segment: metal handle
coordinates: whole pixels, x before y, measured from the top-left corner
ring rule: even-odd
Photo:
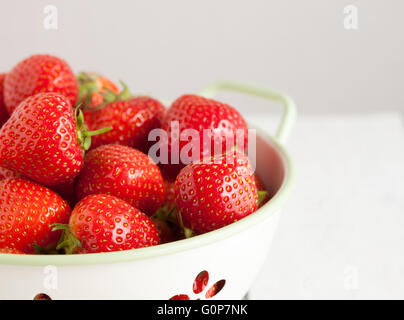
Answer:
[[[215,96],[219,91],[232,91],[249,95],[254,96],[281,103],[284,109],[282,117],[275,136],[277,141],[281,144],[285,144],[288,136],[295,121],[297,113],[295,103],[291,98],[284,94],[268,89],[226,81],[227,82],[219,82],[209,85],[198,92],[201,95],[210,98]]]

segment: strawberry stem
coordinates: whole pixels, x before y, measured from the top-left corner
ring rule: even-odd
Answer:
[[[67,254],[72,254],[77,253],[78,248],[81,248],[81,243],[72,233],[68,225],[56,223],[52,225],[53,227],[52,231],[61,230],[62,230],[62,234],[56,248],[58,250],[63,249],[66,255]]]
[[[131,97],[131,93],[127,85],[122,81],[120,81],[123,89],[121,92],[115,92],[110,88],[100,85],[98,80],[104,77],[100,76],[102,75],[82,72],[77,75],[77,79],[79,84],[79,89],[78,102],[84,104],[84,110],[91,110],[93,111],[101,109],[107,104],[112,102],[126,100]],[[90,107],[93,94],[98,94],[102,96],[103,102],[99,105]]]
[[[91,146],[91,137],[100,134],[102,134],[111,130],[112,130],[112,127],[107,127],[103,128],[93,131],[88,131],[88,129],[86,125],[85,126],[84,116],[82,111],[79,106],[77,109],[76,107],[76,123],[77,139],[80,145],[84,151],[88,151]]]
[[[152,218],[164,221],[164,222],[168,222],[178,226],[183,234],[184,234],[185,238],[189,238],[195,236],[196,234],[190,229],[184,226],[181,215],[178,210],[176,206],[168,203],[157,209]]]
[[[267,191],[263,190],[260,190],[257,192],[258,196],[258,200],[257,204],[258,208],[262,206],[265,202],[267,200],[268,196],[269,195]]]

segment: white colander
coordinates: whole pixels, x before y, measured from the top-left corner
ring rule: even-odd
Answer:
[[[295,118],[296,113],[293,101],[283,94],[268,90],[227,82],[211,85],[199,93],[211,98],[219,90],[231,90],[279,102],[284,108],[283,118],[274,139],[258,129],[256,145],[257,152],[256,171],[273,197],[268,203],[251,215],[233,224],[215,231],[188,239],[152,247],[128,251],[92,254],[72,255],[26,255],[0,254],[0,299],[32,299],[39,294],[45,294],[52,299],[167,299],[180,294],[188,295],[192,299],[206,299],[206,293],[215,283],[217,290],[212,299],[240,299],[246,294],[263,264],[268,252],[277,227],[281,207],[289,196],[293,182],[293,165],[283,146]],[[202,272],[209,280],[205,290],[196,294],[193,289],[194,279]]]

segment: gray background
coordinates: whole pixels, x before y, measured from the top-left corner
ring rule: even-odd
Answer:
[[[194,92],[206,84],[216,80],[229,79],[280,89],[295,97],[300,113],[325,112],[366,112],[404,110],[404,71],[403,20],[404,2],[397,0],[372,1],[334,0],[279,1],[257,0],[250,1],[226,0],[114,1],[87,0],[83,1],[29,0],[10,1],[0,0],[0,37],[1,49],[0,70],[6,71],[19,60],[34,53],[52,53],[65,58],[75,70],[92,70],[101,72],[115,80],[124,79],[135,93],[148,93],[158,98],[173,99],[185,92]],[[343,25],[343,8],[351,3],[359,9],[359,30],[346,30]],[[43,7],[53,3],[58,9],[59,19],[58,30],[45,30],[43,26]],[[252,102],[243,98],[236,98],[231,101],[240,109],[258,111],[275,109],[259,101]]]

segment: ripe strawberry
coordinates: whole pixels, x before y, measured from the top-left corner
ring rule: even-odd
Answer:
[[[67,203],[55,193],[47,188],[25,179],[19,178],[9,178],[0,181],[0,248],[21,250],[25,253],[30,253],[34,252],[34,246],[47,247],[53,243],[56,243],[60,236],[60,232],[51,232],[51,224],[56,223],[67,223],[71,210]]]
[[[9,115],[4,102],[4,93],[3,95],[4,82],[6,75],[7,74],[4,73],[0,74],[0,128],[6,122],[9,117]]]
[[[257,209],[258,196],[253,174],[248,158],[240,152],[236,151],[229,154],[225,154],[218,156],[214,156],[209,159],[193,163],[183,168],[177,177],[175,184],[176,202],[183,225],[188,228],[199,234],[208,232],[223,227],[243,218],[252,213]]]
[[[154,222],[142,212],[120,199],[110,195],[99,194],[88,196],[81,200],[73,210],[69,221],[69,225],[65,226],[57,224],[54,229],[64,229],[64,234],[57,248],[65,248],[66,253],[93,253],[133,249],[156,245],[160,243],[158,232]]]
[[[41,54],[31,56],[22,61],[18,64],[7,74],[4,85],[4,98],[7,109],[10,115],[20,103],[28,97],[41,92],[52,92],[64,95],[73,107],[76,103],[78,92],[78,84],[74,74],[68,64],[63,60],[54,56]]]
[[[33,180],[48,186],[53,186],[65,183],[77,176],[83,166],[83,148],[88,149],[93,133],[87,132],[83,123],[81,113],[76,126],[76,119],[69,101],[64,96],[54,93],[39,93],[23,101],[0,130],[0,166],[14,171]]]
[[[247,147],[248,139],[248,128],[246,122],[237,110],[226,104],[210,99],[195,95],[183,95],[173,102],[172,106],[167,111],[162,127],[168,134],[168,158],[170,162],[173,153],[179,153],[188,141],[179,141],[179,136],[171,138],[173,121],[178,121],[180,135],[186,129],[194,129],[199,133],[200,145],[200,153],[194,156],[191,162],[197,160],[201,159],[208,154],[214,155],[215,146],[221,148],[223,152],[233,148],[237,143],[237,136],[241,136],[236,130],[240,130],[244,137],[242,141],[244,145],[243,149]],[[183,159],[179,159],[179,166],[173,163],[169,165],[163,165],[163,169],[170,175],[175,178],[180,169],[189,163],[185,163]],[[209,129],[212,130],[212,134],[208,136],[211,141],[203,145],[203,130]],[[226,146],[226,140],[233,139],[233,144]],[[175,149],[177,144],[179,147],[179,152]],[[216,143],[214,137],[216,137]]]
[[[105,103],[109,102],[114,101],[115,97],[120,91],[116,84],[110,80],[96,73],[87,72],[81,72],[77,77],[79,85],[79,96],[78,101],[84,104],[87,109],[91,110]]]
[[[8,248],[0,248],[0,254],[25,254],[22,251],[14,249]]]
[[[148,135],[151,130],[160,127],[165,110],[165,107],[158,101],[152,98],[145,96],[139,96],[124,100],[111,102],[99,109],[92,112],[85,112],[85,118],[90,130],[97,130],[106,126],[112,126],[112,130],[106,133],[101,134],[94,138],[92,143],[93,147],[108,144],[119,144],[137,148],[147,153],[151,143],[148,142]]]
[[[164,200],[164,190],[163,179],[157,165],[145,154],[135,149],[129,147],[118,145],[104,145],[92,150],[86,154],[84,167],[77,179],[76,184],[76,198],[81,199],[90,194],[104,193],[113,195],[124,200],[136,208],[149,215],[152,215]]]

